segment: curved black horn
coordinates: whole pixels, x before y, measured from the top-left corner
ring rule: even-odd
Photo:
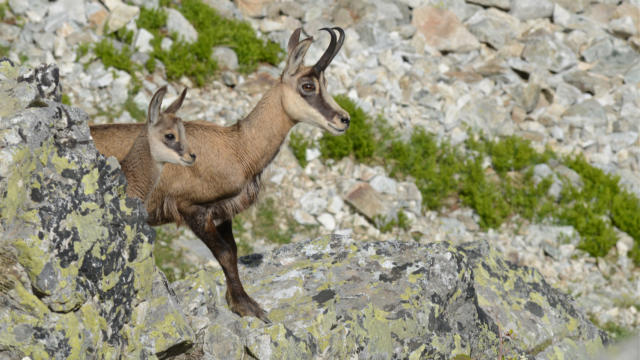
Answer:
[[[319,30],[325,30],[330,33],[331,38],[330,43],[327,49],[322,56],[313,67],[313,69],[316,74],[320,74],[329,64],[334,54],[336,46],[336,36],[332,29],[327,28],[323,28]]]
[[[328,63],[329,65],[333,60],[334,58],[340,50],[344,42],[345,38],[345,34],[344,30],[339,27],[334,27],[331,29],[335,30],[339,33],[339,37],[337,41],[337,45],[335,49],[333,54],[329,60]]]

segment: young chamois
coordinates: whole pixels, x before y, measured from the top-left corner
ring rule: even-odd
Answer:
[[[301,28],[293,32],[288,43],[288,55],[285,67],[279,81],[266,93],[247,117],[227,128],[203,121],[185,122],[186,133],[193,150],[198,154],[198,160],[193,167],[183,168],[173,165],[167,165],[156,188],[152,192],[148,200],[149,225],[157,225],[172,222],[179,224],[186,223],[207,246],[223,268],[227,284],[226,298],[231,310],[242,316],[252,315],[268,322],[265,311],[245,292],[239,277],[237,265],[237,250],[232,231],[232,217],[255,202],[259,191],[261,173],[277,154],[289,131],[296,123],[303,122],[317,126],[335,135],[344,134],[350,123],[349,114],[336,103],[327,91],[324,72],[344,43],[344,31],[337,27],[332,29],[324,28],[331,36],[330,45],[314,66],[304,66],[303,61],[306,53],[313,41],[311,36],[300,41]],[[127,144],[132,143],[141,126],[137,124],[91,125],[91,133],[99,151],[106,156],[112,155],[120,159],[126,155]]]
[[[167,91],[167,87],[163,86],[153,95],[148,109],[147,122],[134,141],[128,152],[120,162],[121,167],[128,182],[127,193],[128,197],[136,197],[142,199],[147,204],[148,197],[158,182],[164,165],[168,163],[190,166],[194,164],[196,155],[191,152],[185,136],[184,126],[181,119],[174,114],[181,105],[186,94],[186,87],[178,99],[163,112],[160,111],[163,98]]]

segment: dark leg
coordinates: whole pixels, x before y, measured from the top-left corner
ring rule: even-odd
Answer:
[[[206,208],[199,208],[190,215],[184,217],[188,225],[197,236],[206,244],[222,267],[226,278],[227,286],[226,298],[231,310],[236,313],[242,316],[254,316],[266,322],[270,322],[264,311],[245,291],[240,280],[237,265],[237,248],[233,237],[230,220],[223,223],[216,227],[212,224],[206,215]]]
[[[227,286],[226,299],[231,308],[236,312],[242,315],[245,313],[252,315],[268,323],[272,322],[267,317],[265,312],[258,303],[253,300],[245,291],[239,278],[237,264],[237,247],[232,230],[232,220],[226,220],[216,227],[218,233],[232,253],[232,259],[229,264],[231,272],[233,272],[237,278],[237,282],[229,281],[229,277],[227,277]]]

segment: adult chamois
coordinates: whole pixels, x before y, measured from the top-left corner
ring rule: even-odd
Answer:
[[[167,86],[162,86],[153,96],[148,107],[147,122],[130,147],[128,152],[120,163],[128,183],[127,190],[127,196],[141,198],[146,205],[150,194],[159,181],[163,166],[169,163],[190,166],[194,164],[196,157],[191,151],[186,138],[184,126],[181,118],[177,117],[175,113],[181,105],[186,94],[186,87],[180,97],[173,102],[164,112],[160,111],[163,98],[167,91]]]
[[[191,229],[208,247],[223,268],[227,284],[226,298],[231,310],[242,316],[251,315],[268,322],[265,311],[245,292],[239,277],[237,266],[237,249],[232,230],[232,218],[256,201],[260,186],[260,175],[277,154],[290,129],[299,122],[310,123],[335,135],[344,134],[350,123],[349,114],[336,103],[327,91],[324,72],[342,46],[345,35],[341,28],[322,28],[331,35],[330,44],[319,60],[312,66],[305,66],[303,62],[306,53],[313,41],[311,36],[300,41],[301,28],[294,31],[288,42],[288,54],[285,67],[277,84],[267,91],[249,115],[232,126],[224,127],[201,121],[185,122],[187,137],[193,151],[199,156],[194,166],[187,168],[171,165],[165,166],[159,183],[148,199],[149,224],[156,225],[173,222],[179,224],[186,223]],[[121,159],[126,155],[127,144],[131,144],[140,130],[140,124],[91,125],[91,133],[98,149],[103,154]]]

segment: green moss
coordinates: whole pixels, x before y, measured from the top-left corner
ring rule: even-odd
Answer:
[[[306,156],[306,149],[312,146],[312,142],[308,140],[301,134],[296,132],[292,132],[289,139],[289,146],[292,151],[293,155],[295,156],[299,163],[302,168],[305,168],[308,163]]]
[[[146,110],[142,109],[140,109],[133,99],[133,97],[131,93],[124,104],[124,110],[128,112],[131,116],[134,119],[138,122],[146,122]]]
[[[10,46],[4,46],[0,45],[0,58],[4,57],[8,57],[9,56]]]
[[[127,45],[122,45],[122,48],[118,51],[111,40],[105,38],[94,45],[93,50],[96,56],[101,60],[105,67],[113,67],[117,69],[125,71],[133,75],[134,71],[138,69],[140,66],[132,61],[132,49]]]
[[[153,251],[156,266],[161,269],[169,281],[172,282],[182,278],[187,274],[195,272],[198,268],[185,260],[183,249],[176,250],[171,245],[172,239],[182,235],[182,230],[171,224],[156,228],[156,240]]]

